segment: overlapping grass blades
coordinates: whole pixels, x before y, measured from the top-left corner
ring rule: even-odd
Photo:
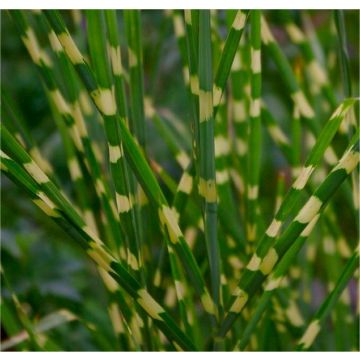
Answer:
[[[269,336],[262,336],[266,330],[283,336],[276,345],[283,350],[320,348],[314,342],[326,325],[325,320],[331,313],[356,318],[350,305],[340,300],[358,265],[358,247],[352,252],[354,240],[341,223],[342,213],[333,203],[338,191],[348,207],[350,227],[354,227],[358,205],[357,194],[359,153],[358,98],[352,97],[357,84],[351,79],[343,12],[335,13],[341,51],[339,56],[345,99],[338,101],[338,96],[303,27],[289,10],[279,13],[279,20],[303,62],[293,64],[272,33],[271,19],[266,11],[228,11],[224,17],[209,10],[172,11],[164,22],[172,22],[182,75],[188,121],[179,117],[169,122],[169,113],[148,88],[154,89],[154,82],[148,83],[146,51],[143,20],[148,15],[138,10],[89,10],[79,13],[86,24],[86,31],[76,24],[81,39],[66,26],[67,14],[54,10],[30,12],[16,10],[9,12],[39,77],[50,105],[50,115],[61,138],[73,195],[65,194],[61,173],[50,163],[25,124],[18,106],[2,83],[1,171],[30,197],[33,203],[68,234],[94,262],[109,296],[107,309],[116,341],[115,350],[262,350],[267,348]],[[57,342],[41,334],[46,318],[37,324],[28,317],[9,283],[4,284],[13,294],[13,305],[4,304],[6,330],[13,336],[19,331],[7,320],[18,317],[24,331],[18,339],[11,338],[3,343],[4,347],[17,346],[38,350],[60,349]],[[307,294],[298,290],[312,282],[316,270],[329,289],[318,311],[311,308]],[[284,105],[286,122],[282,122],[268,93],[268,71],[276,71],[281,78],[282,91],[272,96]],[[66,313],[54,326],[70,321],[78,321],[96,335],[101,329],[81,318],[81,314]],[[171,157],[165,165],[152,143],[154,136],[164,142]],[[301,65],[314,78],[311,86],[299,74]],[[162,64],[161,39],[154,63]],[[298,275],[302,265],[308,277]],[[307,149],[304,138],[314,142]],[[101,129],[95,138],[91,128]],[[106,149],[100,158],[96,148]],[[353,336],[350,325],[344,333]],[[345,347],[345,341],[339,339],[339,347]],[[285,165],[277,166],[278,156]],[[323,236],[311,236],[313,230]]]

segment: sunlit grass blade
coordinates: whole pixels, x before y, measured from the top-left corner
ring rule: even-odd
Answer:
[[[274,267],[305,228],[313,221],[319,217],[330,198],[338,188],[352,172],[359,162],[359,133],[356,133],[351,141],[351,145],[337,164],[322,183],[297,214],[292,222],[271,248],[268,248],[264,257],[260,258],[254,255],[251,262],[247,266],[248,273],[243,276],[236,291],[233,295],[233,300],[227,315],[221,326],[220,334],[224,335],[229,329],[247,303],[258,289],[266,277],[271,274]]]
[[[122,286],[126,292],[128,292],[147,313],[165,334],[176,341],[179,346],[189,350],[194,349],[193,344],[179,328],[168,314],[150,295],[119,261],[115,260],[104,245],[102,241],[93,234],[69,203],[63,197],[54,185],[47,179],[45,175],[31,158],[12,137],[2,125],[1,132],[1,139],[6,149],[12,149],[12,153],[15,154],[17,161],[23,165],[29,175],[24,177],[32,176],[37,184],[32,183],[32,194],[41,199],[38,205],[44,212],[56,221],[60,218],[61,224],[65,219],[66,228],[70,228],[72,234],[77,233],[76,239],[80,241],[80,245],[84,247],[90,257]],[[22,182],[24,178],[19,178],[19,170],[15,171],[17,164],[9,156],[1,152],[2,170],[8,172]],[[23,184],[26,188],[30,189],[28,185]]]
[[[236,14],[228,35],[227,39],[226,39],[219,63],[214,80],[214,85],[213,92],[214,100],[213,104],[214,108],[214,116],[216,115],[217,109],[220,103],[222,95],[224,91],[226,84],[235,56],[245,25],[248,14],[248,11],[238,10]]]
[[[250,112],[249,139],[248,168],[247,172],[248,176],[246,194],[247,192],[247,240],[253,244],[257,237],[257,213],[259,189],[259,184],[261,161],[261,21],[261,12],[258,10],[253,10],[251,14],[251,89]]]
[[[209,11],[204,10],[200,10],[199,17],[199,118],[199,165],[199,194],[204,198],[204,214],[205,236],[207,244],[210,268],[212,287],[212,293],[214,302],[218,307],[220,299],[220,260],[219,247],[217,237],[217,197],[215,171],[214,127],[213,108],[212,80],[211,43],[210,15]]]

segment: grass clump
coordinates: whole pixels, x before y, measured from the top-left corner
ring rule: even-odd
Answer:
[[[17,76],[3,76],[1,87],[1,163],[4,212],[2,253],[2,326],[6,335],[1,344],[2,350],[108,350],[129,351],[358,350],[358,311],[353,309],[358,295],[355,282],[358,278],[359,156],[358,85],[351,71],[358,65],[357,39],[348,38],[346,31],[355,18],[352,12],[332,11],[191,10],[150,12],[137,10],[31,11],[12,10],[2,14],[5,26],[14,36],[20,63],[5,52],[3,66],[13,69],[23,65],[30,83],[40,88],[26,107],[20,98],[27,87]],[[62,267],[61,260],[76,273],[56,275],[53,271]],[[52,274],[47,282],[36,272],[39,265]],[[34,112],[37,96],[44,112]],[[13,197],[25,194],[27,198],[14,202]],[[21,286],[32,275],[32,286]],[[47,256],[39,247],[49,245]],[[42,265],[45,255],[53,261]],[[78,340],[72,343],[72,332]]]

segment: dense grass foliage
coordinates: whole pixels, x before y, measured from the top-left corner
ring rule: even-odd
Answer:
[[[358,290],[359,266],[358,230],[359,222],[359,60],[358,15],[356,11],[167,10],[163,11],[116,10],[32,11],[14,10],[2,13],[1,148],[2,193],[1,264],[1,350],[166,351],[230,351],[359,350],[359,313]]]

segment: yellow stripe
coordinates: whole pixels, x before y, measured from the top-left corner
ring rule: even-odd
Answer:
[[[342,169],[343,169],[349,174],[352,172],[359,162],[360,158],[360,156],[359,152],[355,152],[350,150],[348,150],[343,156],[336,167],[331,171],[333,172],[337,170]]]
[[[108,144],[109,152],[109,159],[111,163],[115,163],[121,158],[123,154],[123,148],[117,145],[113,146],[110,144]]]
[[[233,105],[234,111],[234,121],[237,122],[244,122],[246,119],[246,109],[245,102],[242,100],[235,100]]]
[[[266,21],[262,16],[261,21],[261,35],[262,41],[266,44],[271,43],[269,42],[274,42],[274,39]]]
[[[248,147],[248,146],[247,142],[240,138],[236,138],[235,141],[236,148],[239,154],[240,155],[242,156],[246,154]]]
[[[311,106],[308,102],[304,94],[301,90],[300,90],[290,95],[291,96],[298,107],[300,112],[303,116],[307,118],[311,118],[315,116],[315,114]]]
[[[151,98],[146,96],[144,99],[144,108],[146,117],[151,118],[156,114],[155,109],[153,105],[152,100]]]
[[[281,221],[278,221],[275,219],[274,218],[272,222],[266,231],[266,234],[271,237],[276,237],[281,227],[282,223]]]
[[[51,61],[46,52],[42,50],[38,43],[36,36],[32,28],[28,28],[25,36],[22,36],[22,39],[33,61],[34,62],[39,65],[42,60],[47,66],[51,66]]]
[[[60,42],[64,48],[66,53],[69,57],[72,63],[75,64],[84,63],[84,61],[83,57],[79,51],[73,40],[68,33],[63,33],[58,35],[58,38]]]
[[[288,139],[281,129],[277,126],[275,125],[273,126],[269,126],[268,129],[269,132],[272,137],[275,141],[280,143],[283,144],[289,144],[289,140]]]
[[[246,14],[241,11],[238,11],[232,25],[233,28],[238,31],[242,29],[244,27],[246,18]]]
[[[311,233],[318,220],[320,216],[320,214],[317,214],[309,223],[301,233],[300,236],[304,237],[308,237]]]
[[[190,82],[190,78],[189,69],[187,65],[184,65],[183,70],[183,74],[185,85],[187,85],[188,86]]]
[[[90,245],[90,249],[87,250],[87,252],[92,259],[101,267],[106,271],[110,271],[111,270],[110,265],[110,263],[115,260],[106,252],[102,249],[100,245],[95,242],[92,242],[88,245]]]
[[[199,109],[200,107],[199,114],[199,119],[200,123],[211,119],[213,114],[212,92],[210,91],[199,90]]]
[[[45,183],[49,181],[49,179],[46,175],[33,160],[31,162],[23,164],[24,167],[27,171],[35,180],[38,184],[40,184]]]
[[[182,17],[178,14],[175,14],[173,18],[174,26],[176,37],[184,37],[185,35],[185,31]]]
[[[252,117],[256,117],[260,116],[260,114],[261,104],[260,99],[254,99],[251,101],[250,108],[250,116]]]
[[[259,269],[265,275],[269,274],[272,270],[278,259],[279,258],[277,253],[275,249],[273,248],[271,248],[267,253],[263,259]]]
[[[172,343],[177,351],[182,351],[180,352],[184,351],[179,344],[177,344],[174,340]]]
[[[257,271],[259,268],[261,262],[261,258],[260,258],[255,254],[254,254],[251,259],[247,266],[247,270],[248,269],[252,271]]]
[[[206,312],[211,314],[216,315],[216,308],[214,303],[210,296],[206,291],[201,297],[201,301]]]
[[[258,49],[251,48],[251,69],[254,74],[257,74],[261,72],[261,51]]]
[[[214,84],[213,87],[213,106],[215,107],[219,105],[221,100],[222,94],[222,89]]]
[[[306,167],[303,167],[300,174],[292,186],[294,189],[301,190],[304,188],[308,181],[311,175],[314,170],[314,167],[310,165]]]
[[[248,300],[248,294],[244,291],[243,290],[238,288],[238,292],[236,300],[233,303],[229,311],[235,313],[240,313],[243,308],[247,302]]]
[[[116,47],[110,46],[110,56],[113,73],[114,75],[121,76],[123,72],[122,67],[121,58],[121,54],[120,47],[118,46]]]
[[[115,281],[113,277],[109,275],[109,273],[102,268],[98,267],[98,270],[103,280],[106,287],[109,291],[113,293],[119,288],[119,284]]]
[[[178,299],[178,300],[182,300],[184,298],[185,292],[185,288],[181,281],[175,280],[175,287]]]
[[[47,215],[51,217],[60,217],[60,214],[56,211],[56,207],[54,203],[42,192],[39,192],[35,195],[37,195],[38,199],[33,199],[33,202]]]
[[[160,314],[164,312],[164,310],[150,295],[145,289],[142,289],[137,292],[138,297],[137,301],[150,316],[154,319],[162,321],[164,320],[160,317]]]
[[[49,40],[52,48],[54,52],[63,52],[63,48],[54,31],[51,31],[49,34]]]
[[[337,156],[332,147],[328,147],[325,152],[324,155],[325,161],[330,165],[335,165],[338,161],[338,160]]]
[[[294,24],[287,24],[286,27],[286,29],[290,37],[293,42],[298,43],[304,42],[305,38],[304,35],[300,29]]]
[[[225,183],[229,180],[229,175],[227,169],[222,170],[224,171],[216,171],[216,181],[217,185],[221,185]]]
[[[178,190],[183,192],[187,194],[190,194],[191,191],[193,186],[193,178],[186,172],[185,171],[181,178],[178,188]]]
[[[235,72],[241,70],[241,60],[239,52],[237,51],[234,58],[231,69],[232,72]]]
[[[31,156],[43,171],[48,174],[53,172],[51,171],[53,171],[51,166],[49,162],[42,156],[38,148],[36,147],[34,147],[30,149],[29,152]]]
[[[60,89],[57,89],[50,92],[50,95],[57,108],[58,111],[62,114],[71,114],[71,110],[68,104],[64,98],[59,90]]]
[[[154,282],[154,286],[159,287],[161,282],[161,273],[159,269],[157,269],[155,273],[154,279],[153,284]]]
[[[71,177],[73,181],[74,181],[82,177],[82,174],[80,169],[79,164],[76,158],[71,158],[68,164]]]
[[[186,24],[190,25],[192,24],[191,17],[191,11],[187,9],[184,10],[185,16],[185,20]]]
[[[286,314],[288,317],[290,321],[294,326],[301,327],[304,323],[304,321],[299,310],[299,309],[294,301],[295,300],[290,300],[290,302],[288,307],[286,310]]]
[[[248,185],[248,190],[247,195],[249,200],[254,200],[258,198],[259,186],[257,185],[251,186],[253,185]]]
[[[190,78],[190,88],[192,93],[196,95],[199,95],[199,80],[197,75],[191,75]]]
[[[185,170],[188,166],[191,160],[190,159],[188,155],[184,151],[180,151],[176,156],[176,160],[183,170]]]
[[[213,203],[217,201],[217,197],[216,184],[214,180],[213,179],[207,180],[200,178],[199,181],[199,194],[205,198],[206,202]]]
[[[114,94],[111,89],[99,88],[90,93],[92,94],[91,95],[101,112],[106,115],[109,116],[115,115],[117,110]]]
[[[176,214],[173,209],[172,209],[165,205],[163,205],[159,210],[159,217],[162,224],[167,226],[166,227],[171,241],[174,244],[178,242],[178,238],[183,235],[182,234],[182,233],[177,222]]]
[[[270,277],[269,280],[265,286],[265,291],[271,291],[279,287],[283,279],[282,277],[276,278],[274,278]]]
[[[127,262],[131,269],[135,271],[139,270],[139,263],[135,255],[128,249],[127,252]]]
[[[308,327],[305,332],[301,339],[300,338],[299,344],[304,344],[302,345],[306,348],[309,348],[312,344],[314,341],[320,330],[320,324],[318,320],[314,320]]]
[[[318,198],[315,196],[311,196],[310,198],[303,207],[300,211],[298,215],[296,216],[295,221],[302,223],[309,223],[319,211],[322,205],[322,201]]]
[[[98,194],[104,194],[105,192],[105,190],[103,182],[99,179],[98,180],[97,178],[95,187],[96,189]]]
[[[124,333],[123,321],[120,314],[117,304],[113,303],[110,306],[109,310],[109,314],[116,334]]]
[[[214,140],[215,152],[215,157],[223,156],[224,155],[228,155],[230,152],[230,145],[228,139],[223,136],[219,135],[217,136],[216,136]]]
[[[129,47],[128,48],[128,55],[129,67],[136,67],[138,63],[138,60],[136,55],[134,51]]]
[[[128,197],[128,196],[117,193],[116,194],[116,202],[118,210],[121,213],[128,212],[132,207],[132,203],[131,198]]]
[[[88,115],[92,114],[92,108],[90,100],[89,102],[88,94],[86,91],[82,90],[83,91],[80,91],[79,99],[81,106],[82,109],[86,115]]]
[[[311,76],[312,79],[316,81],[319,86],[322,86],[326,84],[327,82],[326,75],[324,71],[316,60],[312,60],[310,64],[308,66],[309,72]]]

